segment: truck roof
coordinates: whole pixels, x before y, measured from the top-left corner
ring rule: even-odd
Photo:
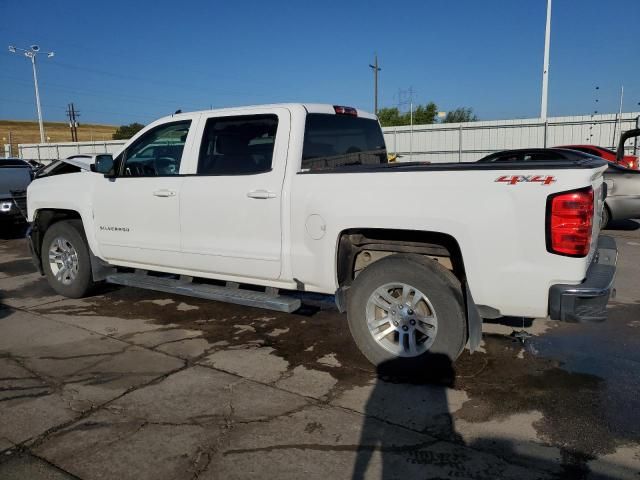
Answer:
[[[231,112],[236,113],[244,111],[250,112],[253,110],[261,109],[262,110],[272,108],[286,108],[291,110],[303,108],[309,113],[336,114],[334,107],[337,106],[330,104],[308,103],[279,103],[277,104],[271,104],[253,105],[233,107],[228,107],[217,109],[211,109],[196,111],[178,113],[166,116],[159,120],[164,120],[172,118],[177,118],[195,113],[220,113]],[[356,109],[358,117],[362,118],[377,119],[376,115],[361,109]]]

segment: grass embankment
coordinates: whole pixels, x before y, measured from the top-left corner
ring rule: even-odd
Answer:
[[[13,146],[13,155],[17,152],[16,144],[33,143],[40,143],[40,136],[38,122],[26,121],[0,120],[0,143],[3,145],[9,143],[9,132],[11,132],[11,142]],[[78,141],[96,141],[111,140],[113,134],[116,130],[118,126],[104,125],[82,124],[78,127]],[[71,142],[71,134],[68,124],[63,122],[44,122],[45,136],[48,137],[48,142]]]

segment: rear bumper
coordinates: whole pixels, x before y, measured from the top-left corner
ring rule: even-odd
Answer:
[[[606,306],[611,294],[615,292],[613,285],[615,276],[617,257],[617,248],[614,238],[606,236],[600,236],[598,240],[597,251],[593,261],[588,269],[585,281],[579,285],[559,284],[551,286],[549,293],[549,315],[551,319],[570,322],[600,322],[606,320]]]

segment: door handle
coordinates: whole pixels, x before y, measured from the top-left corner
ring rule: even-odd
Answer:
[[[159,197],[172,197],[176,195],[176,192],[172,190],[166,189],[161,189],[153,192],[153,195]]]
[[[276,197],[276,193],[260,189],[262,190],[254,190],[247,193],[247,197],[257,199],[265,199],[274,198]]]

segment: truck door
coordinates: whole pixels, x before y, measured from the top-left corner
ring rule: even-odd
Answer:
[[[237,114],[227,113],[223,116],[202,116],[200,136],[201,142],[195,174],[184,178],[180,206],[182,252],[186,268],[198,272],[266,279],[276,279],[280,276],[282,248],[282,194],[290,128],[290,112],[283,108],[257,109],[248,114],[244,111]]]
[[[114,178],[101,178],[97,180],[94,195],[94,213],[96,236],[102,256],[115,263],[126,263],[151,269],[155,266],[181,267],[179,207],[183,177],[179,175],[184,153],[190,152],[184,147],[190,139],[191,118],[162,124],[149,130],[125,149],[115,160],[118,175]]]

